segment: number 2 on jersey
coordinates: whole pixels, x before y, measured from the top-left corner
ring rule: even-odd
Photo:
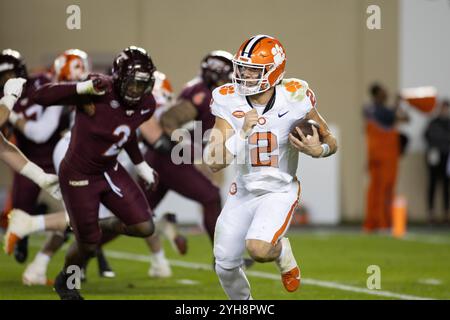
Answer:
[[[251,162],[252,166],[267,166],[278,167],[278,155],[270,155],[274,150],[278,149],[278,144],[276,135],[271,132],[255,132],[249,136],[250,154]],[[264,157],[266,159],[261,159]]]
[[[113,144],[104,154],[104,156],[114,156],[118,154],[125,143],[127,142],[131,132],[130,128],[126,125],[120,125],[114,130],[113,135],[117,136],[121,136],[122,134],[122,137],[118,142]]]

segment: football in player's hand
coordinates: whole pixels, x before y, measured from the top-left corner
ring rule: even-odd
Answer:
[[[292,126],[290,131],[293,136],[298,139],[301,140],[301,139],[296,129],[297,126],[300,129],[306,138],[307,135],[313,136],[314,132],[313,131],[313,126],[317,129],[319,136],[319,138],[322,142],[322,138],[320,135],[320,126],[316,121],[309,119],[309,120],[304,118],[303,119],[297,120]]]

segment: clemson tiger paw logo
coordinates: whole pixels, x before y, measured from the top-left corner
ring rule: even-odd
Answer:
[[[274,44],[276,45],[272,48],[271,53],[273,53],[275,66],[279,66],[280,65],[284,62],[285,58],[285,54],[282,47],[277,44]]]
[[[235,91],[235,89],[233,85],[228,85],[223,87],[219,90],[220,94],[225,95],[229,94],[233,94]]]
[[[293,80],[294,81],[290,81],[285,84],[285,87],[287,91],[293,93],[295,92],[302,87],[301,83]]]

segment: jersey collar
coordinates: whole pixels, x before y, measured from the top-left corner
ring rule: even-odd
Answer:
[[[274,104],[275,104],[276,96],[276,87],[275,85],[273,94],[267,104],[262,114],[264,114],[273,108]],[[245,96],[246,100],[248,104],[252,109],[254,108],[248,96]]]

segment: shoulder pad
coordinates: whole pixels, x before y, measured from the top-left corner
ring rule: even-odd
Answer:
[[[306,81],[294,78],[288,78],[290,79],[286,79],[282,80],[281,84],[280,84],[282,91],[286,97],[290,102],[300,102],[304,100],[308,95],[307,91],[309,90],[311,91],[307,82]]]
[[[225,105],[230,104],[230,103],[239,101],[242,97],[238,95],[235,91],[235,86],[231,83],[227,83],[227,84],[220,86],[213,90],[213,101],[221,105]]]

